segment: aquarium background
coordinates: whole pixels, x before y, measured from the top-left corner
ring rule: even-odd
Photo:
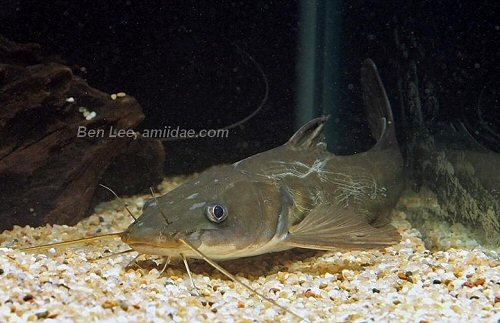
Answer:
[[[427,211],[433,217],[471,224],[484,229],[490,237],[500,233],[500,177],[496,171],[500,165],[499,45],[500,41],[499,5],[493,1],[387,1],[375,3],[371,1],[192,1],[52,1],[0,1],[0,34],[15,42],[38,43],[47,59],[71,66],[73,71],[87,80],[90,86],[107,93],[124,92],[136,98],[146,117],[135,130],[172,128],[195,129],[218,129],[242,120],[259,108],[267,90],[269,95],[256,115],[230,131],[228,138],[202,138],[165,142],[166,158],[155,165],[145,157],[136,164],[114,162],[114,168],[134,168],[133,182],[111,171],[93,178],[117,189],[119,194],[134,194],[158,183],[161,175],[156,166],[164,164],[164,175],[190,174],[215,165],[233,162],[284,143],[301,124],[316,116],[331,115],[326,131],[329,150],[340,155],[365,151],[373,145],[365,118],[359,77],[362,61],[370,57],[377,65],[393,109],[400,146],[405,159],[407,187],[418,193],[424,187],[430,188],[442,209]],[[33,208],[19,202],[16,196],[44,205],[43,210],[52,210],[53,195],[44,196],[47,185],[58,197],[66,185],[28,178],[19,186],[16,174],[2,174],[1,200],[12,218]],[[111,198],[108,192],[97,189],[87,212],[106,195]],[[52,174],[58,167],[53,163],[36,175]],[[96,185],[80,188],[91,195]],[[27,119],[36,128],[43,120]]]
[[[261,112],[238,129],[234,129],[228,138],[189,140],[166,144],[167,154],[166,174],[176,174],[197,171],[214,164],[230,162],[283,143],[292,134],[295,89],[295,65],[297,51],[298,7],[296,2],[229,2],[108,1],[98,3],[90,1],[57,1],[50,4],[34,1],[12,1],[2,8],[2,34],[18,42],[39,42],[47,53],[58,55],[69,63],[86,67],[86,79],[94,87],[110,93],[122,91],[135,97],[143,107],[146,118],[140,127],[157,129],[165,126],[198,129],[220,128],[240,120],[258,107],[264,95],[264,82],[257,68],[238,48],[248,52],[263,69],[270,83],[269,98]]]
[[[271,1],[70,1],[0,0],[0,286],[0,321],[58,320],[161,321],[168,317],[176,321],[278,320],[290,321],[292,317],[221,275],[202,262],[189,260],[192,275],[187,273],[182,262],[163,265],[164,259],[125,253],[129,247],[117,240],[96,241],[64,249],[52,248],[42,255],[44,244],[124,231],[153,200],[197,178],[195,173],[219,164],[230,163],[283,144],[299,126],[315,116],[330,114],[326,131],[329,151],[349,155],[369,149],[374,142],[364,117],[359,68],[367,57],[376,63],[394,113],[398,140],[404,157],[405,174],[399,178],[407,186],[391,214],[391,223],[401,235],[401,241],[384,250],[293,250],[225,262],[222,266],[266,295],[309,320],[338,321],[500,322],[500,115],[499,90],[500,6],[497,1],[337,1],[333,0]],[[266,94],[266,79],[270,96],[255,116],[232,130],[228,138],[182,140],[163,143],[150,139],[76,138],[75,130],[81,123],[98,130],[130,126],[139,131],[165,127],[195,129],[220,128],[241,120],[257,110]],[[200,287],[201,297],[194,294],[193,285]],[[96,116],[87,120],[88,107]]]
[[[53,1],[49,4],[37,1],[2,1],[0,12],[2,34],[17,42],[39,42],[47,54],[59,56],[68,63],[85,67],[85,76],[91,86],[110,93],[122,91],[137,98],[147,116],[140,128],[161,128],[165,126],[197,129],[222,127],[240,120],[257,108],[264,94],[264,82],[257,68],[239,49],[246,51],[259,64],[269,80],[269,98],[260,113],[240,127],[233,130],[228,138],[187,140],[166,144],[167,154],[165,169],[167,174],[179,174],[203,169],[210,165],[233,161],[283,143],[298,125],[300,114],[308,116],[329,113],[333,115],[330,150],[339,153],[349,153],[366,149],[372,144],[364,122],[359,84],[359,68],[363,59],[371,57],[379,67],[398,121],[400,117],[398,82],[401,72],[397,68],[401,53],[397,38],[407,46],[409,55],[416,57],[422,90],[428,81],[432,81],[439,104],[424,114],[432,119],[462,118],[473,127],[479,127],[476,114],[480,92],[487,86],[488,101],[482,112],[492,129],[498,130],[498,51],[500,27],[497,20],[498,6],[494,1],[435,1],[431,2],[391,1],[374,3],[370,1],[257,1],[246,2],[228,1],[207,2],[173,1]],[[307,51],[318,58],[314,65],[323,76],[325,61],[335,75],[324,91],[334,93],[331,106],[321,106],[321,99],[301,101],[300,95],[304,82],[296,67]],[[312,22],[305,19],[304,10],[315,11],[317,27],[311,34],[302,32]],[[498,149],[498,142],[479,132],[478,137],[494,149]],[[303,48],[312,42],[306,37],[315,37],[316,49]],[[325,54],[322,47],[328,41],[333,50]],[[296,107],[301,102],[314,102],[315,106]],[[316,88],[323,85],[317,78],[309,86]],[[325,25],[335,27],[325,35]]]

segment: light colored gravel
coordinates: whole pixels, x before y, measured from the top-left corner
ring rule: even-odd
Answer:
[[[0,321],[21,322],[34,320],[78,322],[98,321],[119,322],[173,321],[250,322],[297,321],[294,317],[232,282],[202,262],[191,261],[194,280],[201,292],[202,296],[193,296],[190,282],[182,264],[173,264],[161,275],[161,260],[154,257],[139,258],[138,263],[142,268],[126,265],[135,257],[133,253],[98,259],[111,253],[128,249],[120,240],[59,250],[50,250],[44,254],[29,254],[15,250],[10,247],[28,246],[123,230],[131,221],[120,202],[115,200],[98,206],[94,215],[74,226],[17,227],[0,235]],[[500,318],[500,267],[498,261],[486,255],[482,249],[450,249],[430,252],[426,250],[417,230],[412,229],[403,212],[394,211],[394,222],[404,237],[402,243],[382,251],[355,251],[329,252],[293,251],[222,263],[230,271],[269,297],[311,321],[352,322],[380,321],[403,322],[497,322]],[[139,214],[141,205],[148,196],[137,196],[125,199],[134,213]],[[167,181],[160,186],[163,193],[177,184]]]

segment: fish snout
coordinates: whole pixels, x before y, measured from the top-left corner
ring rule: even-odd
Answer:
[[[176,233],[165,233],[161,227],[139,226],[132,225],[125,230],[121,236],[121,240],[134,249],[139,250],[147,247],[149,253],[156,248],[161,249],[165,248],[174,249],[182,247],[183,245],[179,240],[180,236]]]
[[[123,242],[128,244],[141,243],[146,243],[150,242],[161,234],[161,230],[157,227],[144,225],[140,223],[133,224],[126,229],[122,235],[121,238]]]

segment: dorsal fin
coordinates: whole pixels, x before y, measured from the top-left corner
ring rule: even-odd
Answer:
[[[323,145],[325,147],[327,146],[324,140],[323,129],[324,123],[328,120],[329,116],[323,116],[311,120],[304,125],[290,138],[286,144],[296,149],[308,149]]]
[[[397,145],[395,133],[393,117],[389,101],[375,64],[371,59],[366,59],[363,63],[361,71],[361,83],[363,91],[363,98],[366,116],[367,116],[372,135],[377,142],[374,148],[379,149],[383,149]]]

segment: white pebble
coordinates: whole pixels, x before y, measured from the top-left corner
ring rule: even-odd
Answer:
[[[96,113],[97,112],[93,111],[89,113],[86,117],[87,120],[90,120],[95,118],[96,117]]]

